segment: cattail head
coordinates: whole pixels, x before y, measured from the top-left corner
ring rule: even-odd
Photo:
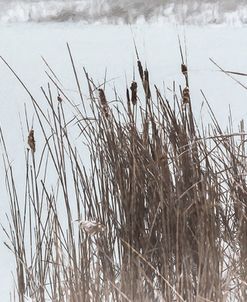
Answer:
[[[149,73],[147,69],[145,69],[144,74],[143,84],[145,92],[147,98],[150,98],[151,96],[149,81]]]
[[[62,98],[61,98],[60,94],[58,94],[57,99],[60,104],[62,102]]]
[[[130,102],[131,104],[130,97],[129,90],[127,87],[126,91],[127,103],[128,113],[131,114],[131,109]]]
[[[107,105],[107,103],[104,91],[103,89],[98,89],[99,93],[99,97],[101,105]]]
[[[187,76],[188,70],[186,65],[185,64],[181,64],[181,70],[184,76]]]
[[[34,153],[36,149],[36,145],[34,137],[34,131],[35,130],[31,129],[28,136],[28,144],[33,153]]]
[[[103,113],[104,113],[107,118],[109,115],[109,109],[108,104],[106,99],[105,94],[103,89],[98,89],[99,94],[99,98]]]
[[[139,74],[142,81],[143,81],[144,76],[142,64],[140,60],[137,61],[137,62]]]
[[[133,81],[130,87],[131,93],[131,101],[133,105],[136,105],[137,101],[137,83],[134,81]]]
[[[186,86],[183,90],[182,94],[182,98],[183,104],[188,104],[190,101],[190,95],[189,88]]]

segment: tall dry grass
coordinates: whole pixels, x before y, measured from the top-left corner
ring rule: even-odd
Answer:
[[[148,70],[144,68],[138,56],[137,68],[140,80],[133,79],[126,89],[126,98],[122,99],[116,94],[114,101],[108,99],[105,83],[98,88],[84,69],[85,80],[82,84],[69,47],[68,48],[80,100],[76,104],[70,98],[47,62],[50,84],[42,90],[46,104],[38,102],[31,94],[12,68],[4,61],[27,91],[32,101],[38,126],[34,130],[27,119],[26,134],[29,147],[25,153],[24,194],[17,192],[16,185],[20,180],[15,178],[2,131],[1,142],[4,153],[5,174],[10,205],[9,226],[5,231],[8,238],[7,247],[13,252],[16,264],[16,295],[13,300],[24,302],[27,297],[37,302],[52,301],[62,302],[101,301],[247,301],[247,226],[246,137],[243,120],[237,133],[230,129],[223,133],[211,109],[212,123],[206,130],[197,126],[194,119],[187,66],[182,58],[181,72],[184,76],[184,82],[178,91],[174,88],[172,101],[165,98],[158,88],[150,83]],[[88,89],[88,98],[84,97],[86,84]],[[68,106],[73,114],[68,114]]]

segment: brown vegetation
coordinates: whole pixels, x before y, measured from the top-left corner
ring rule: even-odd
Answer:
[[[26,158],[25,195],[18,195],[12,170],[2,135],[1,139],[5,152],[6,181],[10,200],[10,222],[7,234],[9,241],[6,245],[14,253],[16,264],[16,290],[18,294],[18,301],[23,302],[28,295],[34,302],[55,301],[59,302],[104,301],[215,301],[247,301],[247,196],[246,169],[246,138],[243,121],[239,133],[227,132],[223,133],[212,112],[212,124],[207,131],[198,128],[194,120],[188,84],[188,70],[183,61],[182,70],[185,80],[178,94],[174,90],[174,100],[167,100],[156,86],[152,89],[147,68],[143,69],[141,62],[138,57],[138,67],[142,84],[137,86],[136,78],[127,90],[127,102],[118,99],[113,104],[106,98],[106,90],[96,87],[85,71],[90,97],[85,100],[74,63],[69,49],[70,56],[81,102],[80,106],[74,104],[53,75],[49,76],[51,84],[42,90],[49,109],[48,114],[30,94],[42,137],[38,136],[35,128],[38,151],[30,153],[27,149]],[[71,106],[74,116],[72,120],[68,119],[64,106]],[[86,220],[91,221],[94,228],[85,233]],[[88,158],[82,151],[85,143],[89,152]],[[75,144],[74,135],[79,129],[79,138]]]

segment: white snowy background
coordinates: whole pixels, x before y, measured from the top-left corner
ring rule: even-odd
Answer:
[[[58,22],[71,21],[80,21],[85,23],[102,22],[112,22],[117,23],[122,22],[129,23],[139,21],[156,21],[162,19],[171,22],[177,21],[182,22],[198,24],[227,23],[238,23],[245,24],[247,20],[246,14],[247,10],[245,0],[201,0],[154,0],[150,1],[144,0],[47,0],[43,1],[37,0],[24,0],[20,1],[12,0],[2,0],[0,3],[0,20],[4,22],[24,22],[28,21],[41,22],[47,22],[54,21]]]

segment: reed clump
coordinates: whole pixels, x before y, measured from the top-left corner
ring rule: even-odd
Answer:
[[[16,264],[16,300],[22,302],[28,297],[35,301],[79,302],[84,301],[196,301],[247,301],[247,228],[246,135],[242,121],[239,133],[222,131],[212,112],[212,123],[207,132],[196,125],[192,109],[192,102],[189,92],[188,69],[183,62],[181,69],[185,81],[178,92],[174,91],[174,100],[167,100],[156,86],[151,87],[148,69],[144,69],[138,56],[138,67],[141,86],[135,78],[126,90],[127,101],[118,98],[113,103],[104,89],[97,87],[85,71],[86,81],[90,95],[86,100],[81,92],[86,86],[79,83],[79,77],[69,48],[68,48],[81,102],[81,107],[67,95],[54,73],[48,74],[50,83],[46,89],[42,89],[48,112],[30,95],[34,108],[39,129],[35,136],[36,148],[32,128],[27,139],[32,152],[26,151],[25,195],[17,195],[15,179],[2,134],[1,139],[5,155],[6,180],[10,204],[9,230],[5,230],[9,240],[6,245],[14,253]],[[73,118],[68,118],[68,106],[72,106]]]

